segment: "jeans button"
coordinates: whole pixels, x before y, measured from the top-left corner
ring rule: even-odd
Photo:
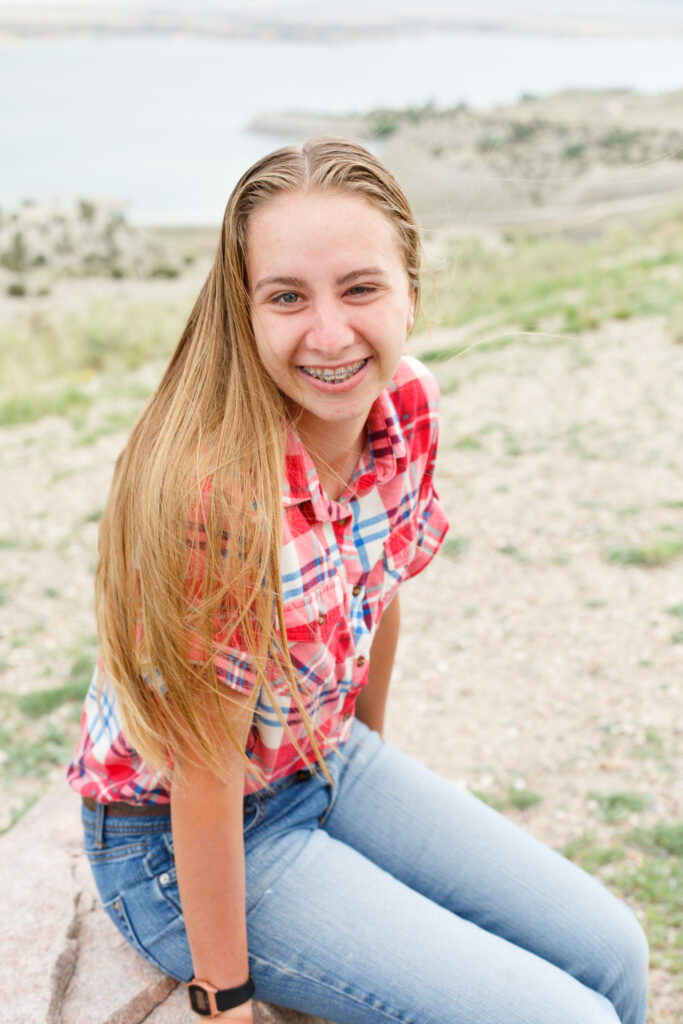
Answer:
[[[164,871],[159,877],[159,883],[162,885],[168,885],[170,881],[170,875]]]
[[[120,899],[116,899],[112,905],[113,909],[118,913],[121,912],[122,907]]]

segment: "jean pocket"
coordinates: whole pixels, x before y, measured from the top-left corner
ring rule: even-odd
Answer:
[[[102,848],[94,847],[94,840],[90,843],[86,834],[85,852],[90,864],[94,867],[101,865],[139,858],[144,855],[147,849],[147,842],[143,839],[131,840],[131,837],[122,838],[117,842],[108,838],[106,846]]]
[[[181,914],[165,899],[159,899],[156,887],[149,886],[146,893],[119,894],[103,905],[106,912],[128,944],[149,962],[163,972],[185,980],[191,976],[191,958]]]
[[[143,862],[145,873],[153,888],[155,899],[170,903],[175,913],[182,914],[174,855],[172,834],[170,830],[157,835],[149,844],[149,848]]]

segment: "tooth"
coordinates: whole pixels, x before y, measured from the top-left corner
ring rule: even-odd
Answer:
[[[340,383],[349,379],[358,372],[365,364],[366,360],[361,360],[349,366],[335,370],[328,368],[324,369],[320,368],[302,366],[302,368],[308,375],[327,383]]]

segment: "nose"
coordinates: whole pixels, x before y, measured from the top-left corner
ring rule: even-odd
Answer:
[[[331,362],[338,356],[343,354],[346,348],[352,346],[355,340],[355,332],[349,320],[349,312],[341,305],[333,301],[321,301],[314,306],[312,318],[306,338],[307,345],[311,351],[315,351]]]

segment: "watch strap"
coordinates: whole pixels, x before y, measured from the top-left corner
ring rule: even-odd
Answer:
[[[243,985],[221,990],[217,989],[209,983],[195,978],[188,984],[188,991],[191,1008],[199,1015],[213,1017],[224,1011],[241,1005],[251,999],[256,990],[251,975]]]

